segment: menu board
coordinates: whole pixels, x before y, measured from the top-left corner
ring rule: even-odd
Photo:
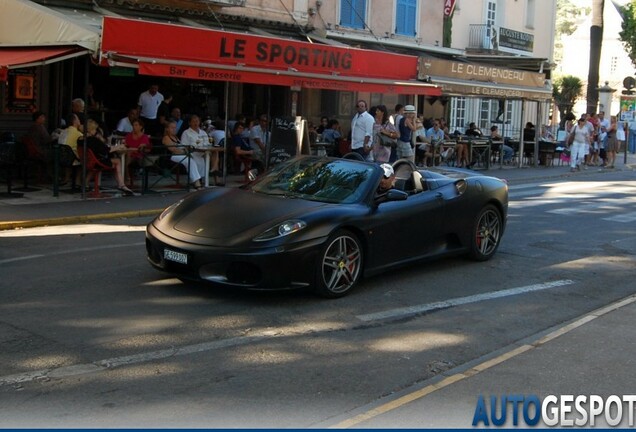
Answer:
[[[276,117],[272,119],[271,130],[271,137],[268,150],[267,159],[267,168],[271,167],[297,155],[303,153],[309,153],[309,148],[307,134],[306,120],[300,117],[296,117]]]

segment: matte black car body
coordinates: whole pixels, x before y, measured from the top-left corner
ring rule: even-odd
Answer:
[[[275,289],[311,286],[324,295],[334,297],[346,294],[362,275],[369,276],[398,265],[446,254],[466,253],[478,260],[488,259],[494,255],[504,231],[508,204],[508,186],[501,180],[459,170],[436,171],[419,169],[406,160],[394,163],[397,190],[379,199],[375,194],[384,171],[375,164],[344,159],[300,157],[284,163],[252,183],[240,188],[214,188],[190,194],[167,209],[147,226],[146,237],[148,259],[153,266],[181,278],[254,289]]]

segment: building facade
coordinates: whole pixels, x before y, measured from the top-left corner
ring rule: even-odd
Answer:
[[[68,47],[66,51],[28,63],[0,61],[0,72],[4,69],[0,130],[20,130],[28,124],[29,112],[37,108],[49,114],[51,128],[67,112],[72,98],[85,96],[90,83],[98,100],[95,114],[111,125],[137,102],[138,95],[152,83],[158,83],[161,91],[170,92],[183,111],[218,118],[232,118],[239,112],[253,119],[263,112],[273,116],[300,115],[315,123],[323,116],[339,119],[346,133],[357,99],[366,99],[369,105],[384,104],[391,110],[395,104],[417,104],[419,114],[425,117],[447,117],[452,130],[463,131],[471,121],[486,129],[499,122],[505,135],[517,138],[525,122],[547,123],[551,93],[550,79],[556,0],[476,0],[208,0],[74,0],[6,0],[1,7],[0,29],[25,10],[80,27],[97,35],[97,48],[82,47],[73,36],[64,41],[38,39],[26,32],[21,40],[7,41],[0,30],[0,54],[6,59],[12,50],[47,46]],[[125,23],[126,18],[133,19],[126,31],[132,31],[139,22],[157,23],[151,32],[128,34],[129,46],[109,45],[108,26]],[[33,74],[32,99],[14,99],[18,77]],[[333,59],[346,57],[353,52],[351,64]],[[184,70],[182,75],[169,73],[171,68]],[[222,40],[232,40],[233,45],[220,45]],[[197,76],[195,68],[205,69]]]

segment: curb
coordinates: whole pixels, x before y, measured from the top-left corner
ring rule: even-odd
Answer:
[[[162,212],[164,208],[153,209],[111,213],[84,215],[79,215],[55,218],[29,220],[15,221],[6,221],[0,222],[0,231],[5,230],[50,226],[77,224],[99,220],[116,219],[125,219],[141,217],[156,216]]]

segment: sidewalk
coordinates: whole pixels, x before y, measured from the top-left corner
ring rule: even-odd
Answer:
[[[38,190],[24,193],[22,198],[9,198],[1,196],[1,192],[6,192],[6,184],[0,184],[0,230],[52,225],[73,224],[96,220],[119,219],[153,216],[158,214],[165,208],[186,194],[185,190],[174,190],[165,185],[157,192],[142,195],[138,194],[132,197],[124,197],[115,189],[109,176],[105,176],[103,192],[112,194],[111,198],[93,199],[82,199],[81,193],[60,192],[58,197],[53,197],[52,185],[36,186]],[[512,185],[551,179],[582,176],[593,173],[615,171],[636,171],[636,155],[628,153],[627,164],[622,163],[624,155],[620,154],[617,158],[616,168],[611,170],[599,167],[590,167],[579,172],[571,173],[567,165],[559,166],[556,160],[554,166],[516,167],[494,165],[488,170],[476,170],[477,172],[504,179]],[[226,187],[238,187],[243,181],[243,175],[231,175],[226,178]],[[13,191],[18,192],[21,185],[20,181],[14,181]]]

